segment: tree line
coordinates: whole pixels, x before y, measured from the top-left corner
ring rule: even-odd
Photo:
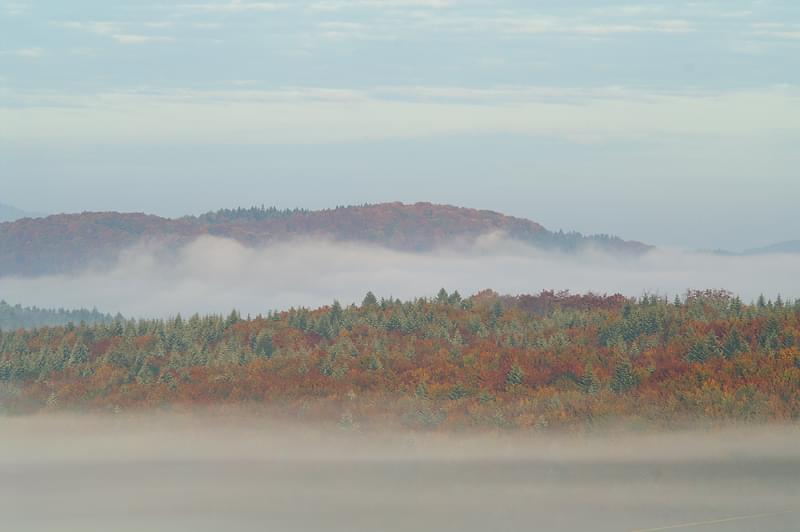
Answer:
[[[85,409],[116,412],[144,408],[184,408],[224,404],[250,405],[290,416],[334,422],[347,427],[377,424],[423,429],[475,427],[509,429],[583,428],[624,423],[665,426],[736,421],[769,422],[798,420],[800,411],[800,301],[764,300],[747,305],[729,293],[715,291],[691,292],[673,299],[649,295],[637,298],[546,292],[537,295],[501,296],[488,290],[467,298],[443,289],[435,297],[401,301],[368,293],[360,305],[333,304],[317,309],[297,308],[246,318],[237,313],[150,320],[103,319],[96,322],[0,331],[0,409],[8,414],[67,409]]]
[[[67,309],[47,309],[36,307],[24,307],[18,304],[12,305],[0,299],[0,330],[30,329],[47,326],[62,326],[71,323],[80,323],[93,324],[113,321],[114,317],[100,312],[96,309],[79,309],[75,310]]]

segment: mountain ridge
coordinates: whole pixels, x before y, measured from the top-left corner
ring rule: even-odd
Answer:
[[[800,253],[800,240],[791,240],[787,241],[784,241],[756,248],[746,250],[741,254],[746,255],[780,254],[778,253]]]
[[[23,210],[8,204],[0,203],[0,223],[16,221],[16,220],[24,218],[37,216],[37,214]]]
[[[106,266],[124,249],[143,242],[158,242],[174,249],[204,235],[231,238],[251,247],[298,238],[326,238],[338,241],[372,244],[406,252],[426,252],[459,240],[473,240],[488,233],[501,232],[510,238],[547,249],[571,252],[587,246],[595,246],[614,254],[640,254],[652,248],[645,244],[604,235],[587,236],[574,232],[552,232],[532,220],[504,215],[498,212],[422,202],[411,204],[396,202],[342,207],[314,211],[301,209],[252,208],[224,209],[195,216],[168,218],[142,213],[90,212],[51,215],[43,218],[25,219],[0,224],[0,275],[39,275],[75,272],[90,266]]]

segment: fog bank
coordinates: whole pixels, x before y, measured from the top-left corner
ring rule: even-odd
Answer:
[[[800,522],[800,454],[797,427],[766,427],[723,431],[664,434],[612,434],[603,436],[364,434],[345,432],[332,428],[288,426],[262,418],[237,417],[229,412],[212,416],[68,417],[0,418],[4,442],[0,449],[0,512],[5,527],[16,532],[51,531],[293,531],[394,531],[425,530],[475,532],[487,530],[608,531],[657,530],[689,523],[720,522],[707,530],[785,532],[796,530]]]
[[[644,292],[670,295],[683,293],[688,289],[727,289],[751,301],[763,293],[769,297],[800,298],[800,255],[725,256],[659,248],[640,257],[614,257],[594,249],[574,254],[546,252],[496,234],[477,239],[473,244],[421,254],[394,251],[375,246],[319,240],[297,240],[255,249],[225,238],[203,237],[175,252],[170,260],[163,259],[163,250],[139,247],[125,251],[111,271],[31,278],[0,277],[0,297],[10,302],[49,307],[96,307],[107,312],[120,312],[129,316],[162,316],[177,313],[229,312],[233,307],[251,315],[294,306],[319,306],[337,299],[342,303],[359,302],[368,289],[381,296],[407,298],[435,294],[441,286],[467,295],[489,287],[504,294],[534,293],[548,289],[641,296]]]

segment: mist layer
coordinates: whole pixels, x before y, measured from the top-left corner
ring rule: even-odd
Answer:
[[[384,296],[408,298],[435,293],[441,286],[467,294],[488,288],[504,293],[534,293],[548,289],[640,296],[644,293],[681,294],[688,289],[722,289],[734,292],[748,301],[762,294],[769,296],[800,297],[800,255],[726,256],[677,250],[654,250],[642,256],[620,258],[589,249],[577,254],[547,252],[492,234],[469,245],[422,254],[393,251],[381,247],[314,240],[297,240],[254,249],[228,239],[202,237],[164,258],[164,249],[137,246],[124,252],[111,270],[33,278],[0,277],[0,296],[9,301],[48,307],[94,307],[131,316],[161,316],[179,313],[227,312],[232,308],[254,314],[295,306],[318,306],[337,299],[344,304],[360,301],[367,289]]]

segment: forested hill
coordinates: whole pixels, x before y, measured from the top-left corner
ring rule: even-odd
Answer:
[[[746,255],[782,254],[791,253],[800,253],[800,240],[794,240],[792,241],[788,241],[782,242],[759,248],[746,250],[743,254]]]
[[[141,242],[156,242],[179,246],[205,234],[235,239],[248,245],[257,245],[299,237],[322,237],[344,241],[368,243],[405,251],[428,251],[444,245],[466,242],[488,233],[501,231],[511,238],[549,249],[573,251],[587,245],[594,245],[616,254],[634,254],[646,251],[649,246],[604,235],[584,236],[578,233],[553,232],[530,220],[507,216],[495,212],[426,203],[412,204],[389,203],[384,204],[344,207],[317,211],[265,208],[235,209],[173,219],[137,213],[96,213],[64,214],[0,224],[0,275],[36,275],[67,272],[109,263],[125,248]]]
[[[301,308],[245,319],[238,315],[127,321],[119,319],[105,324],[0,332],[0,414],[79,409],[115,412],[153,407],[176,408],[236,404],[276,411],[293,419],[326,420],[343,426],[392,425],[417,429],[598,427],[623,421],[637,427],[673,427],[700,422],[793,422],[800,417],[800,302],[762,300],[752,306],[722,292],[693,292],[672,301],[648,295],[636,301],[619,296],[574,295],[550,292],[512,297],[486,291],[466,299],[442,289],[437,297],[404,301],[377,298],[369,292],[360,306],[333,305],[313,310]]]
[[[44,309],[36,307],[23,307],[19,305],[11,305],[4,301],[0,300],[0,331],[4,330],[29,329],[47,326],[63,326],[71,323],[77,325],[82,323],[86,324],[109,323],[115,318],[110,315],[101,313],[95,309],[91,310],[83,309],[74,310],[56,309]]]

